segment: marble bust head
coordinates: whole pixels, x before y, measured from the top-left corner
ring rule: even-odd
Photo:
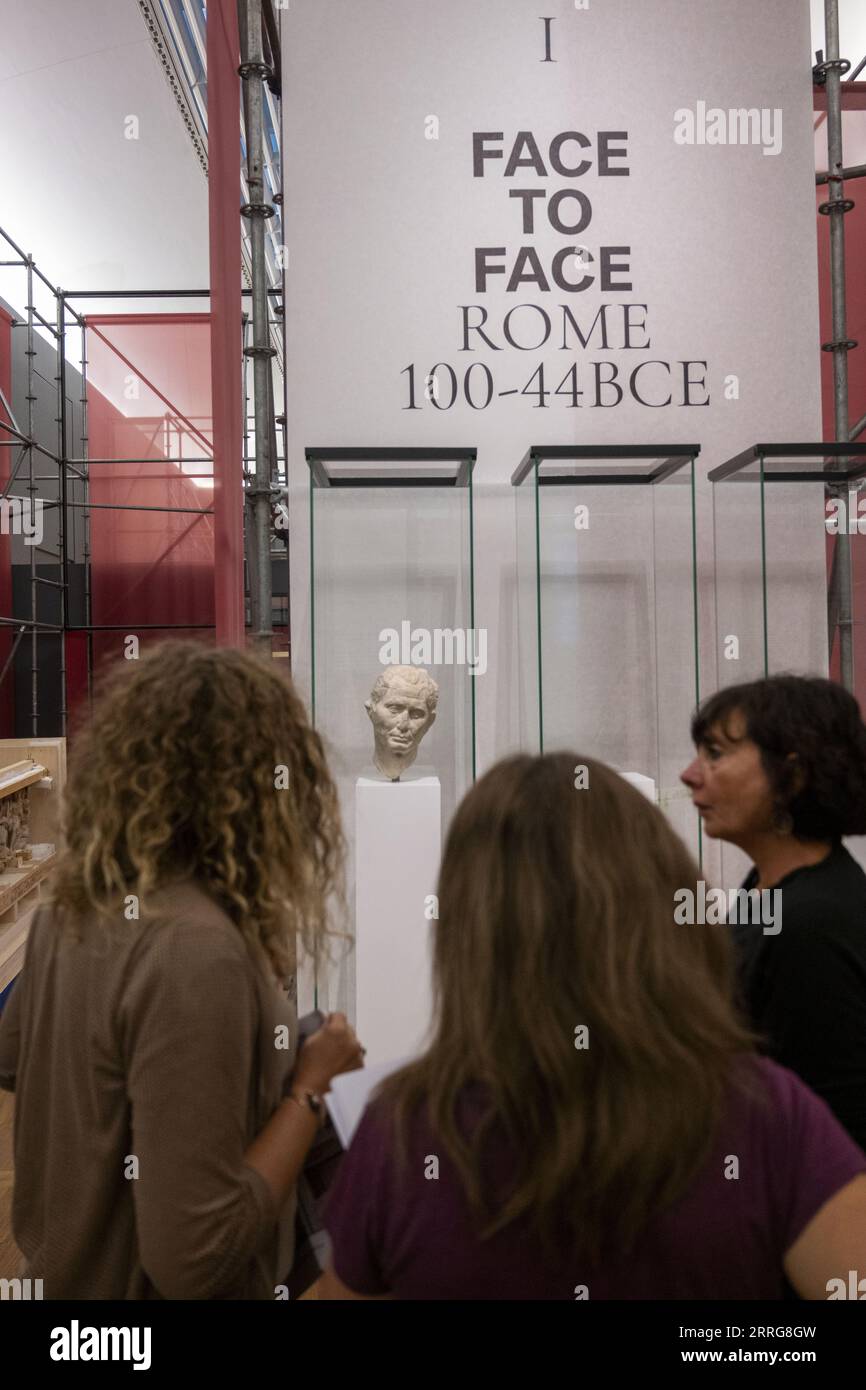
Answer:
[[[416,761],[419,743],[435,720],[438,697],[438,686],[425,670],[415,666],[395,666],[386,668],[377,678],[365,707],[374,729],[374,765],[389,781],[396,781]]]

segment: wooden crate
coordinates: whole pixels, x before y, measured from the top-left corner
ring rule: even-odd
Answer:
[[[27,938],[32,920],[38,904],[21,913],[18,919],[6,925],[0,925],[0,996],[12,982],[23,967]]]
[[[56,852],[44,858],[17,869],[9,869],[0,875],[0,928],[17,921],[37,906],[44,898],[47,886],[45,882],[56,859]]]
[[[0,990],[10,983],[21,968],[29,925],[34,911],[46,895],[60,842],[61,800],[66,780],[66,740],[61,738],[0,739],[0,798],[26,786],[30,786],[30,844],[47,844],[55,847],[51,854],[0,874]]]
[[[29,759],[44,767],[52,785],[44,788],[38,782],[34,784],[30,797],[30,837],[32,843],[51,843],[59,847],[60,833],[60,805],[66,781],[66,740],[62,738],[0,740],[0,775],[4,767]]]

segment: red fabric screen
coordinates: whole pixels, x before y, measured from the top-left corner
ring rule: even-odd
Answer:
[[[210,363],[210,318],[205,314],[87,316],[88,416],[90,495],[91,622],[94,629],[111,626],[115,631],[93,631],[93,664],[96,672],[104,660],[124,657],[126,636],[136,636],[142,649],[166,636],[192,636],[211,641],[214,618],[214,552],[213,503],[213,434]]]
[[[80,631],[64,633],[64,648],[66,679],[66,692],[68,717],[67,730],[67,738],[73,738],[77,721],[87,715],[87,698],[89,691],[88,650],[88,634]]]

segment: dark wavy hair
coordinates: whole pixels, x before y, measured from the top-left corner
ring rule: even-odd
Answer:
[[[788,824],[793,835],[801,840],[838,841],[842,836],[866,833],[866,731],[856,699],[840,685],[825,678],[780,675],[720,690],[700,706],[692,721],[692,739],[698,746],[709,741],[713,728],[720,728],[727,738],[734,740],[730,731],[731,717],[740,712],[745,722],[745,737],[756,744],[773,791],[777,816]]]

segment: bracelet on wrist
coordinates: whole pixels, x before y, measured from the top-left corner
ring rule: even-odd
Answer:
[[[313,1090],[293,1088],[287,1092],[287,1098],[291,1099],[305,1112],[312,1115],[319,1128],[324,1123],[325,1115],[325,1109],[322,1097]]]

